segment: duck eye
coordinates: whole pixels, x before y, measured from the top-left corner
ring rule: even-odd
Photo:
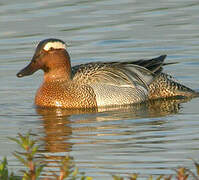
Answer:
[[[35,58],[32,62],[35,64],[36,62]]]
[[[38,56],[36,56],[32,59],[32,63],[34,63],[34,65],[37,61]]]
[[[42,54],[38,54],[34,55],[34,56],[32,60],[33,63],[36,63],[37,61],[37,59],[41,58]]]

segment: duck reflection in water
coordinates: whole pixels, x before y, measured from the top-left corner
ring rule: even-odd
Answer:
[[[129,137],[135,136],[135,141],[136,139],[137,128],[145,126],[153,126],[157,128],[161,131],[164,131],[164,127],[162,130],[160,125],[167,123],[167,119],[163,117],[170,115],[178,113],[181,107],[181,103],[187,102],[190,99],[175,99],[171,98],[173,99],[151,101],[146,103],[128,106],[124,106],[123,108],[116,109],[115,107],[111,108],[103,109],[96,109],[70,110],[58,108],[36,108],[38,115],[41,115],[42,125],[44,133],[43,137],[41,137],[42,145],[42,153],[46,154],[47,152],[46,163],[49,168],[56,168],[56,162],[60,161],[66,153],[77,150],[73,146],[80,147],[77,149],[84,153],[85,149],[81,151],[82,145],[91,146],[97,146],[103,143],[109,143],[113,141],[113,139],[104,136],[117,135],[122,137],[121,128],[123,133],[126,132],[125,135],[129,135]],[[114,139],[114,148],[117,148],[117,145],[121,147],[120,139]],[[111,130],[111,135],[110,133],[106,134],[107,129]],[[125,125],[125,120],[133,120],[129,122]],[[145,119],[145,121],[141,121],[138,119]],[[98,137],[103,138],[103,140],[99,140]],[[48,174],[51,172],[45,172]],[[89,148],[86,150],[89,151]],[[102,122],[106,121],[106,123]],[[165,136],[164,134],[161,136]]]

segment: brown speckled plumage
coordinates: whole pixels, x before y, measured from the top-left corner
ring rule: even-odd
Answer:
[[[193,97],[198,96],[198,93],[191,89],[181,84],[180,84],[172,77],[171,76],[164,73],[161,73],[149,86],[149,99],[152,99],[167,98],[176,96],[181,97]]]
[[[97,107],[121,105],[137,103],[153,99],[173,97],[175,96],[186,97],[193,97],[198,96],[198,93],[187,87],[178,83],[174,80],[169,75],[162,73],[163,66],[165,65],[164,60],[166,56],[160,56],[160,57],[148,60],[143,60],[124,62],[109,62],[103,63],[101,62],[91,63],[75,66],[71,68],[69,55],[66,50],[64,42],[57,39],[47,39],[40,42],[37,48],[30,64],[19,72],[16,76],[21,77],[32,74],[39,69],[44,70],[44,82],[38,90],[35,99],[35,104],[39,106],[46,107],[78,108],[90,108]]]
[[[97,107],[96,101],[95,99],[95,95],[92,89],[92,88],[87,85],[79,85],[75,83],[71,82],[55,82],[57,81],[50,83],[43,83],[36,93],[35,101],[35,105],[36,104],[40,106],[60,107],[67,108],[88,108]]]

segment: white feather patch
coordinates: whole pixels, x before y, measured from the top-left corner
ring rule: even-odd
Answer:
[[[44,47],[43,49],[46,51],[50,50],[51,48],[56,49],[66,49],[66,45],[61,42],[48,42]]]

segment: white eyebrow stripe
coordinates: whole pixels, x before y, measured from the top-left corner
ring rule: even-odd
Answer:
[[[66,49],[66,45],[61,42],[48,42],[44,47],[43,49],[47,51],[51,48],[56,49]]]

